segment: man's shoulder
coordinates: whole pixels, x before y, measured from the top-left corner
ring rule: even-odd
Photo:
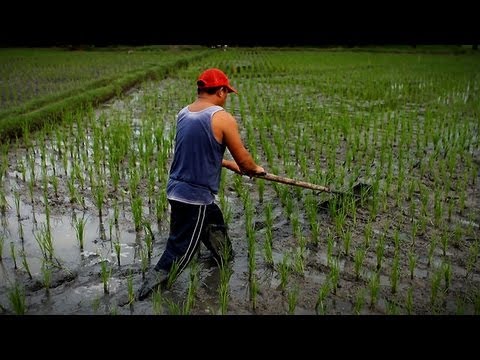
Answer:
[[[232,114],[228,111],[223,108],[220,109],[214,113],[213,117],[219,119],[228,119],[228,120],[236,122],[236,120]]]
[[[225,110],[221,111],[216,112],[214,116],[212,120],[212,124],[216,127],[217,127],[223,130],[223,131],[236,128],[237,124],[237,122],[235,118],[232,114]]]

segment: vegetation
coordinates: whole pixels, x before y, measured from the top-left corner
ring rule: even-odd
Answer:
[[[164,193],[175,139],[175,114],[195,97],[195,79],[201,69],[218,66],[228,74],[240,95],[231,95],[225,107],[236,116],[246,146],[267,171],[348,192],[356,183],[367,184],[369,190],[343,197],[240,176],[224,170],[218,197],[235,246],[235,265],[206,270],[202,268],[192,271],[189,282],[173,270],[165,291],[153,298],[153,312],[162,313],[161,303],[167,305],[171,313],[203,313],[210,307],[216,313],[282,313],[423,314],[478,313],[479,235],[479,166],[480,60],[477,54],[460,54],[345,50],[232,48],[227,51],[199,51],[135,55],[138,62],[120,65],[115,73],[102,72],[103,64],[117,60],[115,52],[85,52],[81,57],[98,79],[84,78],[54,89],[55,67],[62,78],[73,78],[84,70],[80,62],[68,63],[68,52],[56,64],[35,68],[34,52],[12,65],[16,53],[2,51],[1,60],[9,66],[9,77],[0,90],[4,107],[0,115],[0,132],[3,140],[0,155],[0,262],[9,271],[14,271],[17,253],[21,254],[23,267],[35,278],[45,262],[45,283],[49,283],[51,266],[66,261],[65,247],[101,255],[101,259],[116,258],[117,266],[113,267],[104,259],[101,270],[105,293],[115,297],[114,277],[126,277],[121,268],[131,264],[139,273],[146,270],[168,231],[168,202]],[[43,103],[33,106],[34,86],[22,80],[21,71],[37,81]],[[207,271],[218,271],[219,281],[210,289],[202,281]],[[133,94],[123,94],[119,83],[131,85],[148,78]],[[95,105],[114,95],[116,100],[103,108]],[[61,234],[55,225],[61,217],[66,217]],[[157,75],[144,75],[154,67]],[[180,292],[186,303],[174,297]],[[7,287],[1,287],[0,294],[7,294]],[[103,223],[110,227],[107,237]]]

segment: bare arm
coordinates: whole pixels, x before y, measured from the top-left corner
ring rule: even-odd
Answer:
[[[243,174],[242,173],[238,165],[235,161],[223,159],[222,162],[222,166],[230,170],[239,174]]]
[[[221,135],[216,138],[221,136],[221,140],[225,143],[235,161],[227,160],[222,160],[222,166],[223,166],[235,172],[242,174],[247,174],[250,176],[257,175],[265,173],[264,168],[256,164],[251,155],[243,144],[239,132],[237,123],[234,117],[226,111],[222,111],[215,114],[212,123],[217,135]]]

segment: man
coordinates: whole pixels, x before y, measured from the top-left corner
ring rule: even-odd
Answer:
[[[222,166],[237,173],[252,176],[265,174],[264,168],[256,164],[251,155],[243,145],[235,118],[223,108],[227,100],[228,94],[232,92],[238,94],[237,90],[230,85],[228,77],[218,68],[209,68],[199,75],[197,82],[197,99],[192,103],[184,107],[177,115],[177,121],[174,156],[171,166],[166,190],[171,209],[170,231],[165,250],[156,265],[148,274],[138,294],[140,300],[145,299],[153,289],[167,280],[169,272],[175,267],[176,275],[180,274],[189,264],[202,241],[211,252],[215,260],[222,261],[231,254],[231,246],[226,229],[222,212],[214,201],[219,188]],[[228,148],[234,160],[223,159],[225,148]]]

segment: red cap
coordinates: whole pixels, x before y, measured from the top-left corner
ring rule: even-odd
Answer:
[[[229,92],[233,92],[238,94],[237,90],[230,85],[228,78],[224,72],[217,68],[211,68],[206,70],[198,77],[197,84],[198,88],[208,88],[224,86],[228,89]]]

